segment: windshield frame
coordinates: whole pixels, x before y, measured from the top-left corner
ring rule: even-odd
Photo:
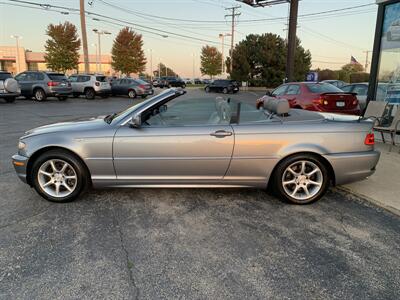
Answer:
[[[187,92],[183,90],[173,89],[169,89],[165,91],[146,100],[129,107],[125,110],[118,113],[110,122],[110,124],[117,124],[123,126],[130,120],[133,114],[140,114],[147,110],[147,109],[160,104],[168,102],[186,93]]]

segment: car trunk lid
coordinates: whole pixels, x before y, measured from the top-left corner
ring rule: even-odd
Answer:
[[[320,101],[323,106],[328,109],[337,110],[342,110],[353,109],[357,108],[359,104],[356,95],[357,94],[351,93],[327,92],[329,93],[324,93],[320,94]]]

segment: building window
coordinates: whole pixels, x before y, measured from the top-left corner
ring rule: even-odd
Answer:
[[[27,63],[28,67],[28,71],[39,71],[38,63],[36,62],[29,62]]]

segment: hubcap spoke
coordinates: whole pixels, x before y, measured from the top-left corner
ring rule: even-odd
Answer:
[[[53,160],[52,160],[49,162],[51,167],[53,171],[53,172],[57,172],[58,170],[56,168],[55,164]]]
[[[308,185],[310,185],[321,186],[322,184],[322,183],[310,180],[308,183]]]
[[[64,182],[63,185],[68,191],[72,192],[73,190],[68,184]]]
[[[41,170],[39,170],[39,173],[49,177],[52,177],[53,175],[54,174]]]
[[[296,180],[294,179],[292,180],[283,182],[283,185],[295,184],[296,182]]]

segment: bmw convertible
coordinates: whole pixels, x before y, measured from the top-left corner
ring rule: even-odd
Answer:
[[[181,89],[169,89],[158,95],[118,113],[83,121],[65,122],[40,127],[26,132],[19,140],[18,151],[11,159],[20,179],[32,187],[45,199],[57,202],[66,202],[74,200],[90,187],[97,188],[117,187],[132,188],[165,188],[169,187],[202,188],[268,188],[280,198],[295,204],[307,204],[320,199],[331,185],[339,185],[364,179],[374,173],[380,155],[374,148],[373,122],[359,118],[352,120],[341,120],[318,113],[289,108],[288,100],[278,99],[266,101],[260,109],[240,101],[227,98],[209,98],[195,99]]]

